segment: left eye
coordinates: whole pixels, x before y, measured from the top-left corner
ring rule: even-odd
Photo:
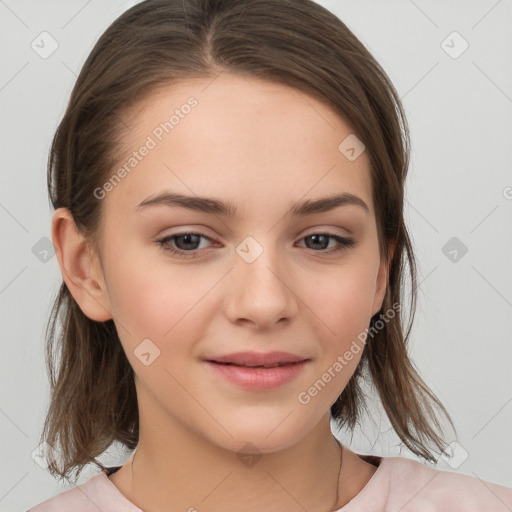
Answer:
[[[355,240],[350,238],[346,238],[341,236],[328,233],[316,233],[305,236],[302,240],[311,240],[311,243],[306,243],[307,248],[314,248],[315,244],[321,245],[322,252],[329,253],[340,250],[349,248],[355,244]],[[325,251],[329,244],[329,240],[333,240],[337,243],[334,247],[327,251]]]

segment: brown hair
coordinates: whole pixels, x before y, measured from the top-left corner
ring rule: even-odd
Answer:
[[[443,432],[435,411],[437,406],[454,426],[445,408],[420,377],[407,354],[407,344],[416,306],[416,263],[403,216],[404,186],[409,160],[409,132],[397,92],[384,71],[356,37],[334,14],[310,0],[146,0],[123,13],[100,37],[86,61],[77,80],[66,111],[54,137],[48,163],[48,189],[53,208],[68,207],[80,232],[92,239],[101,218],[101,203],[92,192],[110,175],[120,155],[123,129],[122,115],[157,88],[186,78],[214,77],[223,70],[285,84],[323,100],[350,124],[358,138],[365,144],[370,163],[381,254],[390,259],[389,283],[381,311],[387,311],[401,304],[407,262],[411,281],[409,325],[404,334],[400,313],[377,328],[378,314],[371,319],[366,346],[354,375],[330,410],[338,426],[354,430],[366,401],[360,382],[363,378],[374,385],[395,432],[414,454],[435,462],[429,443],[442,451],[447,447],[438,432]],[[121,345],[113,320],[95,322],[84,315],[63,281],[53,307],[47,329],[47,363],[52,394],[41,439],[59,450],[60,462],[50,456],[49,471],[64,478],[75,468],[77,476],[88,462],[103,466],[96,459],[116,440],[129,449],[137,447],[139,430],[134,374]],[[396,244],[392,256],[388,251],[388,242]],[[60,354],[54,354],[56,341]]]

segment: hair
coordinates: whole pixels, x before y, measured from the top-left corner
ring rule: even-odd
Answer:
[[[400,313],[379,323],[378,313],[370,321],[368,338],[359,363],[349,382],[329,411],[338,426],[354,430],[366,405],[362,382],[370,382],[376,389],[389,420],[402,442],[417,456],[435,462],[432,448],[444,451],[446,444],[436,410],[440,410],[454,427],[446,409],[421,378],[408,354],[407,346],[416,308],[416,266],[412,245],[403,219],[404,184],[409,164],[409,131],[399,96],[389,78],[370,53],[338,17],[312,0],[146,0],[123,13],[100,37],[81,69],[64,115],[53,138],[48,161],[48,191],[53,208],[68,208],[80,233],[93,240],[102,216],[102,204],[92,192],[105,181],[122,155],[123,115],[152,93],[179,80],[214,77],[222,71],[284,84],[321,100],[346,121],[365,146],[370,165],[380,250],[389,263],[388,285],[381,312],[391,311],[402,304],[407,268],[411,286],[408,327],[404,333]],[[138,444],[139,422],[134,373],[126,357],[113,321],[97,322],[85,316],[63,281],[50,314],[46,335],[46,362],[52,391],[41,439],[60,454],[49,459],[48,471],[65,479],[74,468],[77,476],[89,462],[104,468],[96,459],[116,441],[132,451]]]

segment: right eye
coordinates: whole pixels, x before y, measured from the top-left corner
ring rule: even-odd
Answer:
[[[157,241],[163,250],[167,251],[180,257],[196,257],[199,247],[196,247],[202,238],[206,239],[211,242],[211,238],[204,234],[199,232],[188,232],[185,233],[169,235]],[[182,248],[177,248],[171,244],[172,240],[174,244],[186,246]]]

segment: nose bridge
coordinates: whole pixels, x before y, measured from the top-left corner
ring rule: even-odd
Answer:
[[[247,236],[236,248],[236,260],[234,272],[232,277],[234,288],[229,312],[232,320],[239,318],[244,318],[259,324],[270,324],[278,321],[284,317],[290,317],[295,311],[294,305],[295,301],[294,296],[287,281],[287,273],[282,273],[283,264],[282,257],[278,252],[276,245],[272,240],[272,236],[257,235],[255,236]]]
[[[278,278],[274,274],[278,273],[282,262],[282,255],[279,255],[276,245],[271,235],[256,234],[255,236],[249,235],[235,248],[238,258],[235,266],[238,270],[241,278],[259,282],[265,282],[266,287]]]

